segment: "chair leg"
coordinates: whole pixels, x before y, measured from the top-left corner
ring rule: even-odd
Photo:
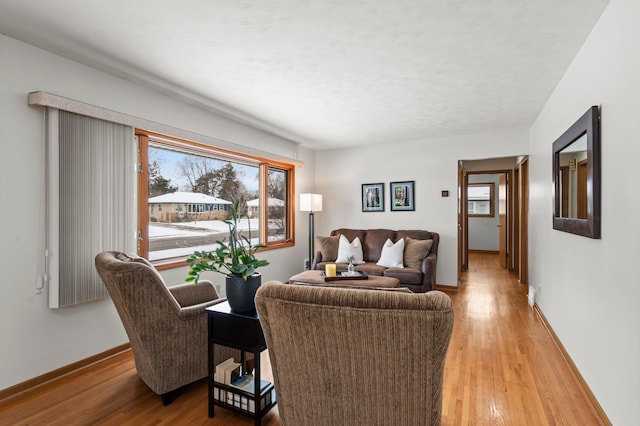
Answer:
[[[170,404],[174,401],[176,394],[176,392],[175,391],[171,391],[164,394],[160,395],[162,399],[163,405],[164,406],[166,406]]]

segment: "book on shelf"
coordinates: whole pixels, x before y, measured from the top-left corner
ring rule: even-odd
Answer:
[[[216,366],[216,369],[214,375],[214,381],[221,383],[227,384],[231,384],[232,380],[240,376],[240,368],[241,364],[235,362],[234,358],[229,358]]]
[[[233,357],[231,357],[220,363],[216,365],[215,370],[214,376],[214,380],[217,382],[223,383],[224,379],[224,370],[226,366],[235,361]]]
[[[239,377],[240,377],[241,373],[241,363],[238,363],[234,362],[227,367],[224,372],[224,384],[230,384]]]
[[[243,375],[238,377],[230,383],[233,387],[237,388],[246,392],[254,393],[255,387],[255,380],[253,376],[247,375]],[[260,392],[264,390],[271,383],[265,380],[260,380]]]
[[[214,397],[216,401],[242,410],[249,413],[254,414],[255,412],[255,403],[254,399],[231,391],[227,391],[222,389],[214,388]],[[272,388],[271,391],[262,396],[259,401],[260,410],[264,409],[268,406],[276,402],[275,389]]]

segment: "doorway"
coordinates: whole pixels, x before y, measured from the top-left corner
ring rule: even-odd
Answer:
[[[517,275],[520,282],[526,285],[528,269],[528,217],[528,157],[509,157],[483,160],[460,160],[458,168],[459,192],[458,232],[458,276],[469,268],[469,252],[495,253],[502,267]]]

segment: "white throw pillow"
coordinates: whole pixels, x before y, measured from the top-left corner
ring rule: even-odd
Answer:
[[[354,264],[360,264],[365,263],[363,260],[363,252],[362,248],[361,243],[357,236],[350,244],[346,237],[341,234],[339,239],[338,254],[335,263],[349,263],[348,259],[350,256],[354,256]]]
[[[383,266],[389,268],[403,268],[404,243],[404,238],[402,238],[394,244],[390,239],[387,239],[383,246],[380,258],[376,265]]]

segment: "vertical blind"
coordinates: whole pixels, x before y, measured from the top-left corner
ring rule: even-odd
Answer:
[[[135,252],[136,208],[136,170],[137,148],[132,127],[52,108],[47,108],[47,277],[49,292],[49,307],[54,308],[67,307],[103,298],[108,295],[95,270],[94,259],[99,252],[106,250]]]

